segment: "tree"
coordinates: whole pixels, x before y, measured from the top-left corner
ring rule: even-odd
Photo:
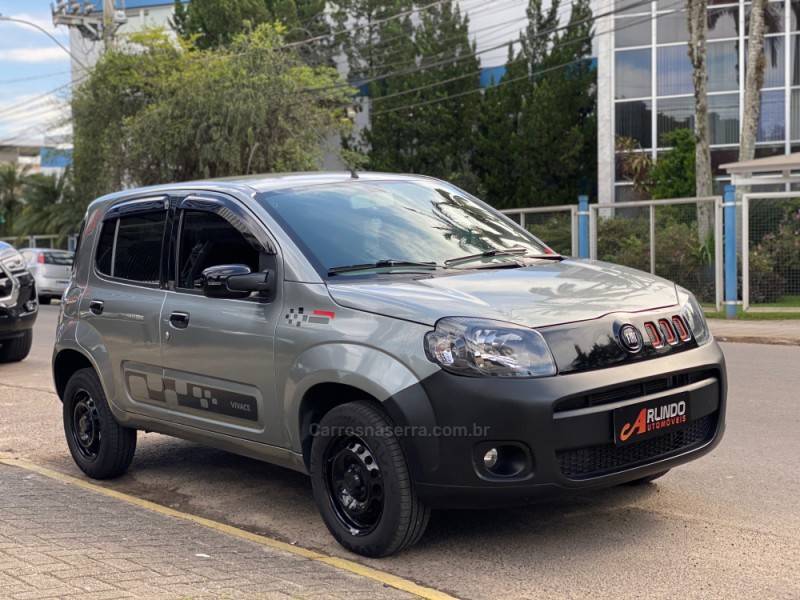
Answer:
[[[588,193],[591,182],[595,180],[596,152],[595,73],[591,61],[592,14],[588,0],[579,0],[572,5],[568,27],[558,31],[560,3],[556,0],[545,9],[542,0],[530,0],[527,12],[528,24],[521,36],[521,50],[515,55],[511,53],[501,85],[486,92],[478,125],[478,139],[474,161],[476,170],[485,186],[487,199],[495,206],[502,207],[574,203],[580,193]]]
[[[476,187],[469,173],[469,161],[472,144],[473,128],[480,100],[475,92],[480,86],[479,64],[468,36],[468,19],[454,2],[446,1],[422,12],[414,32],[413,44],[400,42],[391,53],[404,64],[398,69],[388,65],[381,70],[396,70],[399,74],[371,83],[372,116],[370,126],[363,134],[369,149],[369,165],[372,169],[420,173],[451,180],[466,187]]]
[[[26,177],[23,186],[23,204],[18,218],[15,223],[15,234],[22,235],[34,233],[61,235],[65,237],[78,231],[85,208],[85,204],[78,202],[71,183],[71,171],[68,169],[59,175],[32,174]]]
[[[695,124],[694,128],[695,144],[695,188],[697,197],[711,196],[713,192],[709,141],[710,137],[707,92],[707,67],[706,58],[708,22],[707,0],[687,0],[687,15],[689,35],[689,56],[693,69],[694,98],[695,102]],[[697,203],[698,221],[698,234],[701,240],[705,240],[712,228],[714,219],[713,208],[709,203]]]
[[[692,197],[696,196],[696,139],[693,131],[686,129],[677,129],[663,136],[662,143],[672,148],[659,156],[658,161],[654,161],[648,152],[644,152],[635,140],[622,137],[617,139],[616,148],[621,157],[623,176],[631,181],[637,191],[657,199]]]
[[[163,31],[155,30],[132,35],[129,41],[137,51],[112,50],[104,54],[84,84],[75,92],[73,100],[75,188],[83,202],[109,191],[134,185],[261,172],[314,169],[320,163],[322,139],[347,125],[342,109],[353,90],[343,84],[334,68],[305,66],[294,52],[286,49],[279,29],[264,23],[251,32],[235,35],[227,47],[203,50],[187,42],[178,47]]]
[[[0,224],[0,231],[4,231],[11,234],[14,230],[14,220],[20,209],[21,205],[22,193],[26,177],[30,169],[27,165],[19,165],[7,163],[0,165],[0,214],[3,218]]]
[[[747,53],[743,106],[739,154],[739,160],[750,160],[754,158],[760,112],[760,90],[763,85],[766,60],[764,52],[765,12],[768,0],[753,0],[751,7]]]
[[[263,23],[280,23],[285,26],[285,38],[288,43],[328,35],[332,32],[325,14],[325,0],[193,0],[188,5],[180,0],[175,0],[172,28],[185,40],[192,40],[197,47],[205,49],[227,45],[239,34],[253,29]],[[309,63],[318,64],[330,62],[334,46],[331,39],[322,39],[298,49],[300,53]]]

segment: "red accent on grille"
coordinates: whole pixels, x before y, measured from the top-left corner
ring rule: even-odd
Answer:
[[[651,343],[654,348],[661,348],[664,344],[663,339],[661,335],[655,325],[651,322],[646,322],[644,326],[647,333],[649,337]]]
[[[672,327],[670,323],[667,319],[659,319],[659,325],[665,337],[668,344],[672,345],[676,344],[678,340]]]
[[[672,317],[672,320],[678,335],[681,341],[688,341],[691,337],[682,317],[676,315]]]

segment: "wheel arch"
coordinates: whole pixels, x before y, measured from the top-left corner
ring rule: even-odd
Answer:
[[[57,395],[63,402],[63,395],[70,378],[78,371],[85,368],[90,368],[97,373],[97,370],[93,362],[83,353],[70,347],[59,351],[53,359],[53,374]]]

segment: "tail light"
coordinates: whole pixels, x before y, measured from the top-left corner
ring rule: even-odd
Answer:
[[[37,262],[40,264],[45,264],[46,262],[45,256],[44,253],[39,253],[41,254],[38,254]]]

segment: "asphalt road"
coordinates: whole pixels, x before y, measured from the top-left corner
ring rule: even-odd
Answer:
[[[465,598],[779,598],[800,598],[800,474],[800,347],[736,344],[724,344],[731,384],[726,438],[714,453],[671,472],[657,483],[642,487],[627,487],[510,510],[437,512],[420,544],[399,556],[365,563]],[[333,554],[354,558],[333,542],[317,514],[306,477],[286,470],[156,434],[140,434],[137,454],[129,474],[108,485],[163,504]],[[19,365],[0,365],[0,454],[22,457],[71,474],[80,474],[70,459],[63,436],[59,401],[52,391],[49,364],[58,306],[46,306],[41,309],[32,356]]]

